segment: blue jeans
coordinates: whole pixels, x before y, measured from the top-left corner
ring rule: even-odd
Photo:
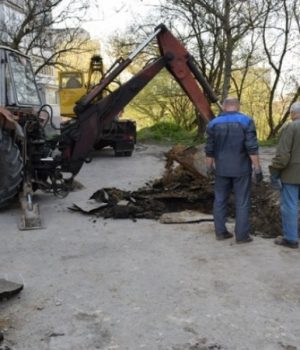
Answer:
[[[251,175],[245,175],[247,176],[235,177],[229,177],[215,176],[215,187],[214,192],[215,196],[213,212],[214,216],[215,231],[217,236],[221,235],[227,231],[226,226],[228,200],[231,192],[234,191],[235,205],[235,217],[236,221],[235,228],[235,235],[237,240],[244,240],[248,238],[251,230],[249,219],[250,200],[251,180]]]
[[[300,197],[300,184],[292,184],[282,183],[281,198],[280,207],[282,223],[283,234],[283,238],[291,242],[298,242],[298,205]]]

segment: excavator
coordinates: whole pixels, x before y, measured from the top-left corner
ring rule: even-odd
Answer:
[[[76,116],[60,126],[57,133],[48,138],[45,130],[48,123],[53,128],[57,129],[53,122],[53,113],[50,105],[41,104],[29,58],[17,51],[4,47],[0,47],[1,92],[0,97],[0,206],[5,206],[18,194],[23,212],[19,229],[40,229],[42,225],[38,204],[33,202],[34,191],[41,190],[61,197],[67,195],[71,189],[73,180],[84,164],[90,160],[90,154],[95,144],[101,137],[106,124],[113,120],[136,95],[164,68],[170,72],[193,103],[200,117],[207,121],[215,117],[209,103],[215,103],[220,107],[217,98],[199,70],[193,57],[178,39],[177,40],[168,29],[162,24],[155,28],[154,32],[130,54],[126,59],[120,58],[106,76],[85,95],[76,102],[74,109]],[[148,64],[130,79],[115,90],[107,94],[103,93],[111,82],[115,79],[154,38],[156,38],[160,54],[156,60]]]

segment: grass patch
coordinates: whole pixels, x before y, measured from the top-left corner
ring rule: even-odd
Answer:
[[[188,131],[184,129],[177,124],[170,122],[159,122],[149,127],[145,127],[138,131],[137,139],[142,142],[152,142],[170,144],[182,144],[188,146],[194,145],[200,143],[196,138],[196,130]]]
[[[152,143],[170,144],[171,145],[178,144],[182,144],[187,146],[191,146],[200,144],[202,142],[196,139],[197,134],[196,130],[189,131],[174,123],[174,122],[165,121],[163,122],[159,122],[153,125],[142,128],[137,132],[137,137],[138,141]],[[267,140],[259,140],[259,145],[262,147],[269,147],[276,146],[278,142],[277,138]]]
[[[259,140],[259,146],[264,147],[269,147],[276,146],[278,143],[278,138],[273,138],[275,139],[265,140]]]

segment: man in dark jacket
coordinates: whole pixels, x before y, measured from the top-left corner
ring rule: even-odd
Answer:
[[[223,103],[223,113],[208,123],[207,129],[207,140],[205,148],[206,158],[206,164],[209,172],[215,172],[215,199],[213,208],[216,239],[221,240],[233,237],[233,235],[227,231],[226,226],[228,200],[231,192],[234,191],[235,201],[235,237],[237,243],[245,243],[253,241],[250,236],[251,230],[249,219],[251,180],[252,170],[254,170],[257,183],[263,179],[259,158],[255,124],[251,118],[239,112],[240,104],[238,98],[226,98]]]
[[[300,102],[296,102],[291,105],[290,112],[292,122],[287,124],[282,130],[280,136],[275,155],[269,168],[271,175],[271,182],[272,186],[280,190],[280,207],[283,233],[283,237],[278,237],[275,241],[276,244],[282,245],[291,248],[298,248],[298,205],[300,197]]]

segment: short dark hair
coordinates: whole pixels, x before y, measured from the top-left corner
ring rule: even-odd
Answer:
[[[228,97],[224,99],[223,104],[238,104],[239,106],[240,102],[239,99],[235,97]]]

